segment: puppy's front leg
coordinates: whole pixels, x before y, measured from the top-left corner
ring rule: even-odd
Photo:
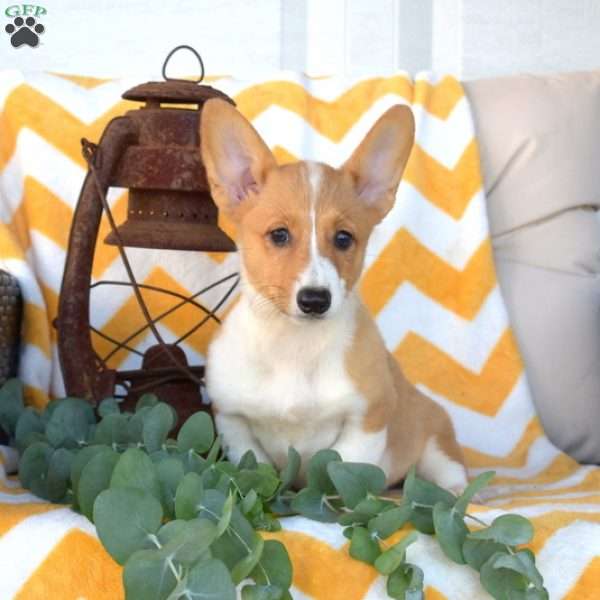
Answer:
[[[366,431],[363,426],[363,421],[359,418],[349,418],[344,423],[343,428],[338,438],[334,443],[331,448],[339,453],[345,462],[355,462],[370,463],[378,466],[384,470],[389,478],[389,465],[387,465],[386,451],[387,445],[387,427],[377,431]]]
[[[225,415],[221,413],[217,413],[215,417],[215,422],[218,433],[222,435],[227,455],[230,461],[237,464],[243,455],[248,450],[252,450],[256,457],[257,461],[271,464],[272,462],[258,441],[253,434],[247,422],[243,417],[235,415]]]

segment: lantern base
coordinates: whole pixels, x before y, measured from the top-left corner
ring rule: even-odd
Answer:
[[[129,247],[152,248],[159,249],[216,252],[232,252],[236,250],[235,244],[231,238],[215,225],[197,223],[169,222],[147,219],[149,220],[128,220],[117,228],[122,245]],[[117,236],[111,231],[104,241],[110,245],[120,245]]]
[[[117,373],[117,383],[122,385],[126,383],[129,390],[122,404],[122,409],[133,411],[138,400],[145,393],[152,393],[174,408],[179,418],[174,434],[178,431],[184,421],[197,411],[211,412],[210,405],[203,403],[199,385],[195,383],[173,365],[172,359],[173,355],[179,364],[183,366],[199,379],[204,379],[204,366],[189,367],[185,355],[182,349],[174,345],[169,345],[169,354],[164,346],[158,345],[149,347],[145,353],[141,370],[123,371]]]

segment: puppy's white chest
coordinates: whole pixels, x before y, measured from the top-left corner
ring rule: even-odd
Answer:
[[[292,445],[302,454],[333,445],[338,436],[344,420],[348,415],[363,412],[364,400],[358,393],[346,371],[344,358],[346,349],[352,338],[352,322],[289,324],[284,321],[272,325],[279,325],[279,329],[261,332],[248,313],[249,308],[241,301],[229,316],[220,335],[213,343],[209,351],[207,371],[207,386],[209,394],[219,413],[244,416],[255,436],[275,462],[286,455],[288,446]]]

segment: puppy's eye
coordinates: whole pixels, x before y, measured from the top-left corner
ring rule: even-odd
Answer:
[[[284,228],[277,228],[268,233],[269,237],[274,245],[280,247],[287,245],[290,241],[290,233],[288,229]]]
[[[347,231],[342,230],[335,232],[334,240],[334,244],[337,249],[342,250],[346,250],[353,244],[354,238],[352,234]]]

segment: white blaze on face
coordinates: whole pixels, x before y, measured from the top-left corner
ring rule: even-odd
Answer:
[[[297,278],[291,301],[292,305],[292,314],[300,315],[302,314],[297,305],[296,298],[299,290],[307,287],[328,289],[331,294],[331,305],[325,316],[336,313],[343,301],[346,294],[346,283],[340,276],[335,266],[330,259],[322,255],[319,250],[318,239],[317,207],[323,174],[322,164],[310,161],[306,161],[309,196],[310,203],[309,220],[310,234],[309,261],[305,269]]]

